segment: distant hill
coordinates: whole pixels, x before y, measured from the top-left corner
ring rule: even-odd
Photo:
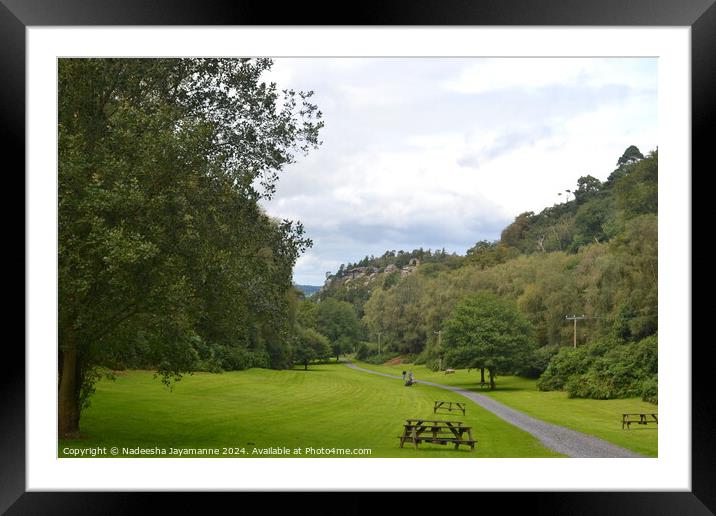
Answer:
[[[303,292],[306,297],[309,297],[320,290],[321,286],[305,285],[300,285],[296,284],[295,287],[299,290]]]

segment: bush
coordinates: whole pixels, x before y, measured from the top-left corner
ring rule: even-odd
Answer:
[[[267,352],[263,351],[255,351],[240,347],[232,347],[227,349],[224,359],[224,368],[227,370],[243,370],[255,367],[266,368],[270,367],[270,358]]]
[[[531,358],[526,365],[517,371],[517,375],[529,378],[539,378],[547,369],[551,360],[560,350],[559,346],[555,345],[549,345],[537,349],[533,353]]]
[[[638,342],[620,343],[611,339],[603,339],[590,345],[575,349],[571,348],[563,348],[553,357],[537,384],[540,390],[567,390],[569,397],[580,398],[607,399],[637,397],[656,403],[658,396],[657,371],[658,367],[657,348],[657,336],[652,336]]]
[[[221,373],[224,371],[219,361],[213,358],[208,360],[199,360],[194,367],[194,371],[214,373]]]
[[[414,365],[422,365],[427,364],[428,358],[426,353],[425,350],[424,351],[417,355],[413,361]]]
[[[432,371],[437,371],[439,370],[440,362],[437,358],[429,358],[425,360],[425,366]]]
[[[558,353],[552,357],[547,368],[538,381],[537,384],[538,389],[544,391],[559,390],[563,390],[570,378],[584,374],[588,369],[591,364],[591,355],[586,351],[587,346],[575,349],[570,347],[560,349]]]
[[[642,381],[641,388],[641,394],[642,400],[646,401],[651,403],[658,404],[658,382],[657,377],[658,376],[654,375]]]

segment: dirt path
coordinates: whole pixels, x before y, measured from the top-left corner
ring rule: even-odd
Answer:
[[[535,437],[545,446],[554,451],[570,457],[587,458],[636,458],[645,456],[618,446],[593,436],[560,426],[542,421],[507,406],[485,395],[451,386],[439,384],[427,381],[417,380],[417,383],[428,385],[452,391],[466,397],[511,424],[529,433]],[[402,381],[401,376],[378,372],[363,368],[350,363],[345,363],[349,367],[364,372],[397,379]]]

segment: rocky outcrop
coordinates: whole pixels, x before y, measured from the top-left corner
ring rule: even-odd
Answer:
[[[341,275],[332,275],[327,277],[322,289],[332,286],[346,285],[351,284],[351,286],[363,283],[370,283],[376,280],[383,274],[390,274],[396,272],[400,272],[400,277],[404,278],[415,272],[419,265],[419,260],[414,258],[410,260],[409,264],[399,269],[395,264],[389,264],[383,269],[369,266],[363,267],[357,267],[343,271]]]

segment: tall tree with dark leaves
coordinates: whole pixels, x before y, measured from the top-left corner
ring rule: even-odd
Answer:
[[[188,371],[195,356],[190,342],[197,340],[248,347],[277,347],[290,326],[286,293],[291,287],[291,269],[297,257],[310,244],[300,223],[272,220],[259,208],[258,201],[274,194],[279,172],[298,155],[320,145],[321,113],[310,100],[311,92],[278,91],[276,85],[263,83],[260,76],[273,65],[269,59],[62,59],[59,63],[59,313],[58,430],[61,437],[78,436],[81,409],[89,399],[99,366],[109,354],[121,354],[124,347],[135,340],[166,383]],[[285,354],[273,349],[274,366],[280,366]]]

